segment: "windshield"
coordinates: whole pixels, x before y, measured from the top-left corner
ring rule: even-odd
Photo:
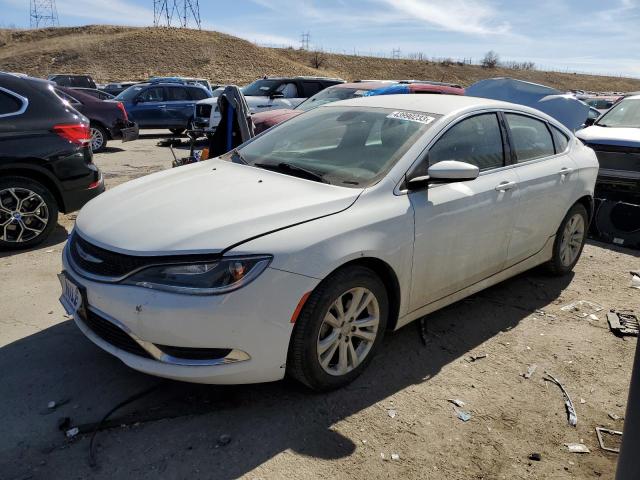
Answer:
[[[308,111],[327,103],[363,96],[368,90],[364,90],[355,88],[331,87],[319,92],[298,105],[295,109],[297,110]]]
[[[326,107],[317,109],[294,118],[273,128],[268,132],[234,151],[222,156],[223,160],[238,162],[287,174],[347,187],[362,188],[381,179],[398,160],[433,123],[438,115],[378,108],[354,107]]]
[[[602,115],[596,123],[596,125],[607,127],[614,127],[621,128],[625,127],[632,128],[640,128],[640,99],[625,99],[613,106],[609,111]]]
[[[270,95],[275,88],[283,82],[281,80],[269,79],[262,79],[254,82],[246,86],[241,88],[242,93],[247,96],[266,96]]]
[[[125,101],[129,101],[136,97],[145,86],[143,85],[134,85],[129,87],[116,96],[115,100]]]

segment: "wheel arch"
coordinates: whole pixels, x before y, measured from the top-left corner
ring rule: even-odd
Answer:
[[[401,293],[400,283],[396,273],[392,267],[385,261],[375,257],[362,257],[348,261],[331,271],[327,277],[339,270],[353,266],[361,266],[372,270],[382,281],[386,288],[389,298],[389,318],[387,324],[387,330],[395,330],[399,316]]]
[[[64,211],[65,208],[63,198],[59,187],[54,180],[50,178],[47,174],[39,170],[27,167],[11,167],[0,169],[0,174],[4,177],[11,176],[24,177],[39,182],[50,191],[55,200],[60,211]]]
[[[587,210],[588,218],[589,222],[591,222],[593,218],[594,214],[594,200],[592,196],[588,195],[585,195],[581,197],[573,204],[582,204],[585,208]]]
[[[98,126],[102,128],[105,132],[107,137],[106,140],[113,140],[110,129],[102,122],[98,120],[92,119],[90,119],[90,126]]]

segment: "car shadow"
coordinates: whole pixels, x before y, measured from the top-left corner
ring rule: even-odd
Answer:
[[[0,251],[0,259],[27,252],[40,250],[52,247],[64,243],[67,239],[69,234],[65,227],[57,223],[56,226],[49,236],[42,243],[30,248],[20,248],[4,251]]]
[[[106,154],[117,153],[125,151],[125,149],[119,147],[107,146],[108,147],[104,147],[101,151],[93,153],[96,154]]]
[[[89,342],[69,320],[0,348],[0,370],[3,374],[0,390],[3,406],[0,413],[4,434],[0,439],[0,470],[10,478],[47,471],[47,478],[128,478],[132,472],[152,472],[161,478],[185,478],[185,461],[190,471],[215,472],[215,478],[228,479],[239,477],[288,450],[316,459],[336,459],[352,455],[357,447],[355,441],[331,429],[334,425],[412,386],[427,383],[439,375],[445,366],[465,356],[492,337],[515,328],[524,317],[551,304],[570,283],[572,276],[550,278],[536,270],[507,281],[427,316],[427,344],[423,345],[414,324],[387,335],[376,357],[362,376],[345,388],[329,393],[313,393],[290,381],[256,385],[222,386],[197,385],[158,379],[133,371]],[[59,418],[70,416],[72,425],[96,422],[114,406],[135,394],[158,383],[156,391],[124,407],[114,414],[114,428],[100,433],[97,438],[97,471],[88,465],[89,435],[80,435],[70,442],[56,427]],[[63,404],[51,414],[46,405],[52,400]],[[218,443],[222,434],[230,435],[231,442],[225,446]]]
[[[594,238],[588,238],[586,242],[587,244],[601,248],[628,255],[638,258],[640,258],[640,249],[637,249],[625,247],[611,243],[602,241]],[[629,267],[637,268],[640,265],[629,265]]]

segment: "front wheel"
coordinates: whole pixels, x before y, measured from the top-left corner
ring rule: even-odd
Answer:
[[[584,206],[578,203],[573,206],[566,215],[557,231],[553,249],[553,255],[551,259],[547,264],[547,268],[550,273],[554,275],[564,275],[570,272],[578,261],[586,240],[588,224],[588,215]]]
[[[58,210],[57,203],[48,189],[38,182],[25,177],[7,177],[0,180],[0,249],[4,250],[11,249],[33,247],[46,239],[57,224]]]
[[[361,374],[372,359],[384,335],[388,318],[388,297],[385,286],[376,274],[368,268],[354,266],[337,271],[322,282],[311,294],[297,320],[290,344],[287,366],[287,374],[315,390],[324,391],[335,389],[348,384]]]

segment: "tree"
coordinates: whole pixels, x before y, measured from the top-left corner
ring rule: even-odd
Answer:
[[[485,68],[490,68],[492,69],[497,67],[499,63],[499,56],[495,51],[491,50],[487,52],[481,62],[482,67]]]
[[[316,69],[318,69],[325,65],[326,60],[326,56],[322,50],[316,50],[312,52],[311,59],[311,66]]]

